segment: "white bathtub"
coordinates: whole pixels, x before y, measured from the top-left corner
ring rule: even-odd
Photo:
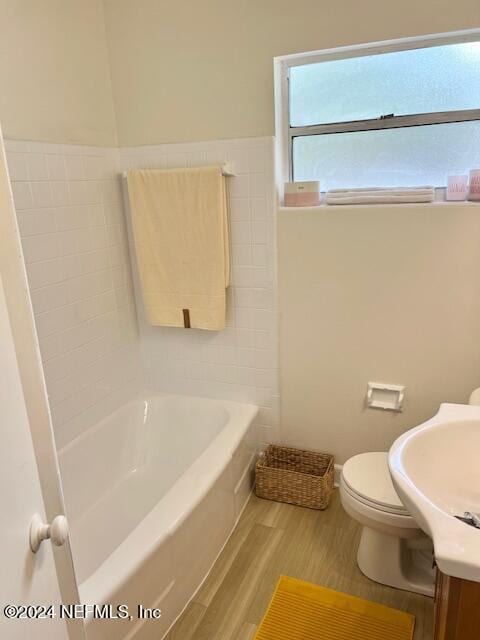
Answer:
[[[161,639],[200,586],[229,536],[249,496],[258,441],[254,424],[257,408],[250,405],[182,396],[152,395],[127,404],[77,438],[59,453],[72,550],[82,604],[127,604],[134,620],[88,621],[87,628],[88,640]],[[137,604],[162,609],[161,619],[145,621],[137,619]]]

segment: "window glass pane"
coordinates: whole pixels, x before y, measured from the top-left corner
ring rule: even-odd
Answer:
[[[446,185],[447,175],[466,174],[471,168],[480,168],[480,121],[466,122],[358,132],[296,137],[293,142],[293,156],[294,180],[320,180],[322,192],[334,188],[350,188],[431,185],[438,187]]]
[[[480,108],[480,42],[440,46],[303,65],[290,69],[290,114],[291,126],[298,126],[376,118],[389,113],[399,115]]]

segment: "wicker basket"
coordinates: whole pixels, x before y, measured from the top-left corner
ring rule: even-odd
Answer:
[[[288,503],[315,509],[324,509],[328,506],[334,482],[334,456],[323,453],[318,453],[269,444],[264,454],[256,463],[256,495],[262,498]]]

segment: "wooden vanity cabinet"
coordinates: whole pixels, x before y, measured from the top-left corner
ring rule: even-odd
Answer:
[[[437,567],[435,595],[435,631],[434,636],[435,640],[480,640],[480,583],[448,576],[440,572]]]

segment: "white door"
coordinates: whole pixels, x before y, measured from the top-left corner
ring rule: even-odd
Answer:
[[[54,604],[56,610],[61,600],[50,541],[44,542],[36,555],[30,551],[28,539],[29,523],[33,514],[37,512],[45,519],[42,495],[14,346],[4,294],[3,283],[0,279],[0,361],[1,365],[0,388],[0,432],[1,436],[0,455],[0,497],[1,513],[0,542],[2,570],[0,576],[0,638],[11,640],[32,638],[58,640],[67,638],[65,623],[58,619],[47,619],[29,620],[15,618],[14,609],[5,609],[9,605],[16,606],[24,604],[44,605]],[[12,620],[6,616],[14,614]]]
[[[59,602],[72,603],[78,602],[78,592],[68,542],[54,551],[50,541],[44,541],[36,555],[29,549],[29,525],[34,514],[39,514],[44,523],[63,513],[63,499],[44,380],[13,201],[6,167],[2,136],[0,130],[0,568],[0,640],[75,640],[84,638],[84,628],[81,620],[66,623],[58,617],[32,620],[18,618],[14,609],[6,606],[34,605],[55,605],[48,613],[58,614]],[[38,610],[19,608],[18,615],[35,615]]]

